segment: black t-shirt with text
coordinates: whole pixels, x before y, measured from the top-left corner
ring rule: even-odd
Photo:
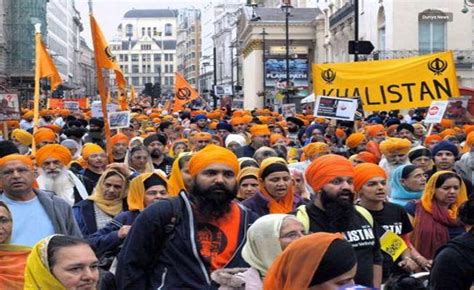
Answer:
[[[347,231],[343,232],[344,237],[354,248],[357,259],[357,272],[354,279],[357,284],[373,287],[373,268],[374,264],[378,265],[382,265],[382,259],[378,237],[369,222],[361,215],[356,210]],[[306,206],[307,211],[310,221],[309,231],[312,233],[319,232],[329,232],[333,233],[338,231],[331,229],[329,225],[330,223],[329,218],[324,211],[312,204]]]

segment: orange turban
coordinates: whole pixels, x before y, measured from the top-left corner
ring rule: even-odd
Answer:
[[[463,153],[469,152],[474,144],[474,132],[472,132],[467,135],[465,144],[463,148]]]
[[[244,115],[242,118],[244,124],[250,123],[252,120],[253,119],[251,115]]]
[[[98,145],[93,143],[87,143],[83,145],[81,152],[83,159],[87,161],[90,155],[100,153],[105,153],[104,149]]]
[[[464,125],[463,128],[466,135],[470,134],[469,133],[474,131],[474,125]]]
[[[212,136],[210,133],[204,132],[197,132],[199,133],[195,133],[192,138],[194,142],[199,141],[207,141],[211,140]]]
[[[46,128],[39,128],[33,136],[36,144],[38,144],[45,141],[54,142],[56,142],[56,136],[54,132],[50,129]]]
[[[391,153],[395,151],[399,151],[405,154],[407,154],[411,148],[411,143],[409,140],[400,138],[388,138],[380,143],[380,151],[384,154],[386,154]]]
[[[150,119],[159,118],[160,116],[160,114],[158,113],[153,112],[155,113],[151,113],[149,116]]]
[[[346,144],[350,149],[354,149],[355,148],[365,140],[366,140],[365,135],[361,133],[352,133],[346,140]]]
[[[305,177],[308,183],[312,188],[316,193],[326,184],[332,180],[337,177],[346,176],[353,177],[354,173],[354,169],[352,163],[347,159],[339,155],[329,154],[320,157],[312,161],[312,162],[306,170],[305,173]]]
[[[432,135],[427,136],[424,142],[425,145],[427,145],[433,141],[442,141],[442,137],[438,135],[434,134]]]
[[[241,117],[233,117],[230,122],[232,126],[234,126],[245,123],[243,118]]]
[[[234,172],[236,176],[239,172],[239,165],[238,160],[235,154],[231,151],[223,147],[211,144],[207,146],[203,149],[193,155],[189,162],[189,169],[190,175],[194,177],[200,172],[207,167],[212,164],[223,164],[231,168]]]
[[[12,161],[19,161],[23,163],[28,166],[28,167],[33,168],[33,162],[31,158],[27,156],[19,154],[10,154],[0,158],[0,167],[1,167],[5,166],[7,162]]]
[[[125,143],[128,145],[129,141],[129,137],[121,133],[119,133],[111,137],[111,143],[113,147],[115,144],[120,142]]]
[[[346,134],[343,129],[339,128],[337,128],[335,132],[336,136],[339,138],[344,138],[344,137]]]
[[[53,158],[58,160],[65,166],[66,166],[71,162],[72,158],[71,153],[69,149],[62,145],[56,144],[49,144],[40,148],[36,153],[36,159],[38,166],[42,166],[45,160],[49,158]]]
[[[39,128],[45,128],[49,129],[58,134],[61,130],[62,128],[60,126],[53,124],[50,124],[42,126]]]
[[[269,124],[271,122],[272,118],[273,117],[267,116],[261,116],[257,117],[262,124]]]
[[[282,139],[284,139],[286,143],[287,139],[285,136],[284,136],[280,134],[271,134],[270,139],[270,144],[273,145],[278,141]]]
[[[443,131],[439,133],[439,137],[440,135],[443,139],[444,138],[447,136],[456,136],[457,133],[456,132],[454,129],[447,129],[443,130]]]
[[[217,121],[211,121],[211,123],[209,123],[208,127],[210,128],[208,129],[215,130],[216,130],[218,123]]]
[[[24,119],[29,119],[34,117],[34,113],[32,111],[28,111],[21,117]]]
[[[302,148],[302,150],[306,158],[311,159],[315,156],[315,155],[324,153],[326,154],[330,154],[330,149],[329,145],[323,142],[312,142],[314,143],[310,143]]]
[[[70,115],[70,111],[67,109],[61,109],[58,111],[60,115],[64,118]]]
[[[356,158],[364,162],[378,164],[379,161],[376,155],[370,152],[366,151],[361,151],[363,152],[358,153]]]
[[[440,123],[440,125],[444,128],[450,128],[454,126],[454,120],[446,119],[442,119]]]
[[[250,132],[252,136],[258,136],[267,135],[271,135],[271,133],[267,125],[254,125],[250,128]]]
[[[385,129],[383,125],[380,124],[367,126],[366,125],[365,130],[370,137],[374,137],[378,135],[377,134]]]
[[[23,145],[26,146],[30,146],[32,142],[33,136],[28,132],[24,130],[20,129],[16,129],[12,131],[11,136],[11,137],[19,142]]]
[[[7,122],[7,125],[9,129],[19,128],[20,126],[19,127],[19,122],[15,120],[10,120],[5,122]]]
[[[379,166],[375,164],[371,163],[362,163],[354,167],[354,188],[355,192],[359,192],[363,185],[365,184],[371,179],[375,177],[381,177],[387,179],[387,176],[385,171]]]

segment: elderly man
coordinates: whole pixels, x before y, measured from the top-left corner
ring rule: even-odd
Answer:
[[[238,161],[235,155],[227,149],[214,145],[209,145],[194,155],[189,162],[189,172],[193,179],[193,184],[188,194],[182,191],[177,198],[158,202],[146,208],[135,221],[121,251],[116,275],[117,279],[118,289],[155,289],[159,287],[166,289],[214,289],[211,285],[210,273],[216,269],[242,267],[247,266],[241,256],[241,248],[245,240],[245,233],[256,216],[240,205],[235,200],[238,188],[236,179],[239,169]]]
[[[107,156],[103,148],[96,144],[88,143],[83,146],[81,154],[83,159],[85,160],[87,164],[86,168],[82,169],[79,173],[83,178],[83,182],[89,195],[92,194],[93,190],[95,186],[98,182],[102,174],[105,170],[108,163],[107,160]]]
[[[205,132],[197,132],[191,137],[193,146],[193,150],[192,151],[196,152],[201,150],[209,144],[210,144],[212,137],[213,136],[209,133]]]
[[[39,149],[36,154],[36,159],[40,174],[37,180],[40,189],[53,192],[58,196],[62,198],[71,206],[80,201],[86,199],[89,195],[85,187],[80,179],[67,169],[67,165],[71,162],[72,157],[69,149],[64,146],[56,144],[48,144]]]
[[[111,137],[112,149],[112,153],[114,161],[115,162],[124,162],[125,160],[125,155],[126,155],[129,142],[129,138],[125,135],[121,133],[119,133]]]
[[[314,202],[309,205],[299,206],[296,217],[305,225],[305,229],[311,233],[320,232],[342,232],[346,240],[351,243],[355,251],[358,262],[357,272],[354,278],[356,283],[367,286],[380,287],[382,276],[382,259],[379,242],[374,230],[372,217],[366,209],[354,205],[354,187],[353,183],[354,169],[350,161],[343,157],[338,155],[329,154],[315,159],[307,169],[305,173],[306,180],[316,194]]]
[[[396,138],[390,138],[380,143],[380,150],[383,156],[379,164],[385,171],[387,174],[389,180],[391,175],[394,170],[400,166],[404,165],[409,164],[408,153],[412,147],[412,143],[407,139]]]
[[[248,157],[252,158],[254,155],[256,150],[263,146],[270,147],[270,137],[271,133],[267,125],[254,125],[250,128],[251,138],[251,143],[236,150],[238,157]]]
[[[3,188],[3,192],[0,196],[0,200],[6,203],[9,207],[12,213],[13,223],[13,233],[11,243],[17,245],[23,245],[31,247],[40,240],[52,234],[60,234],[81,237],[81,233],[77,225],[73,216],[71,207],[62,199],[51,193],[47,193],[40,190],[33,189],[36,173],[33,166],[32,160],[28,157],[17,154],[11,154],[0,159],[0,178]]]

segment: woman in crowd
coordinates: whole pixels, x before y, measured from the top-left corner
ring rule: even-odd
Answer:
[[[458,217],[464,225],[466,232],[460,236],[450,241],[439,250],[434,260],[433,268],[430,277],[430,289],[437,290],[452,289],[456,290],[473,289],[471,287],[474,283],[474,199],[470,199],[461,206],[459,210]]]
[[[59,290],[74,289],[95,290],[99,279],[98,261],[94,253],[86,241],[73,237],[58,235],[53,235],[42,240],[33,247],[32,251],[27,260],[25,274],[25,284],[24,289],[50,289]]]
[[[432,170],[433,165],[432,154],[430,150],[425,147],[421,146],[417,146],[409,151],[408,156],[411,163],[418,168],[420,168],[426,173],[431,170]]]
[[[294,195],[298,203],[307,203],[311,201],[311,195],[309,190],[306,186],[304,178],[303,171],[300,170],[295,168],[290,168],[290,174],[293,180],[295,187],[295,195]]]
[[[23,289],[24,279],[24,271],[28,255],[31,251],[31,247],[20,246],[9,244],[12,232],[13,224],[11,212],[4,202],[0,201],[0,289],[18,290]]]
[[[353,279],[357,270],[357,260],[353,249],[350,243],[345,240],[341,234],[324,233],[322,232],[309,235],[301,238],[291,243],[274,261],[268,271],[264,281],[264,290],[302,289],[323,290],[336,290],[345,285],[354,285]]]
[[[167,186],[167,180],[165,176],[160,173],[145,173],[138,176],[131,181],[129,191],[127,197],[128,211],[123,212],[118,215],[103,228],[99,230],[87,238],[99,258],[108,252],[108,256],[114,257],[119,253],[119,248],[123,242],[137,216],[148,206],[161,199],[168,197]]]
[[[189,161],[192,157],[192,153],[185,152],[182,153],[174,160],[168,182],[167,183],[168,193],[171,197],[178,196],[179,192],[183,190],[187,191],[190,187],[192,183],[192,178],[189,172]]]
[[[120,171],[111,168],[106,170],[101,176],[98,183],[94,189],[93,194],[86,200],[80,202],[73,206],[73,213],[84,237],[86,237],[105,227],[113,218],[126,209],[126,194],[128,190],[128,179]]]
[[[243,204],[259,216],[262,216],[271,213],[288,213],[294,210],[297,204],[294,197],[294,185],[286,161],[278,157],[269,157],[271,158],[264,159],[260,166],[259,173],[259,192],[250,198],[244,201]]]
[[[292,242],[300,238],[304,235],[304,229],[302,224],[293,215],[279,214],[270,214],[261,217],[254,222],[247,231],[247,240],[242,250],[242,257],[250,266],[250,268],[225,269],[217,270],[212,274],[212,278],[222,286],[232,287],[249,290],[259,290],[263,289],[262,279],[266,276],[268,270],[277,256]],[[233,275],[236,271],[238,274]]]
[[[181,153],[190,151],[189,150],[189,141],[186,139],[177,139],[172,145],[169,154],[170,157],[175,158]]]
[[[148,151],[146,147],[142,145],[138,145],[131,148],[127,153],[125,157],[125,164],[134,171],[140,174],[147,172],[153,172],[154,168],[153,167],[152,161]]]
[[[464,229],[456,218],[457,211],[460,205],[467,200],[466,188],[461,178],[456,173],[448,171],[438,171],[429,180],[423,193],[421,200],[408,203],[405,207],[407,211],[414,219],[414,231],[412,236],[415,248],[420,252],[420,254],[428,259],[432,259],[439,248],[444,245],[451,239],[463,233]]]
[[[410,165],[403,165],[395,169],[392,175],[390,182],[390,202],[404,206],[410,201],[420,199],[423,193],[424,188],[426,183],[426,178],[423,169],[418,168],[414,165],[408,164]]]
[[[239,190],[237,194],[237,198],[241,201],[245,200],[251,197],[257,193],[259,189],[258,174],[259,169],[254,167],[247,167],[239,171],[237,178],[237,181],[239,186]]]
[[[386,202],[387,194],[387,177],[385,171],[378,165],[371,163],[363,163],[358,165],[354,169],[354,189],[359,198],[358,204],[368,210],[373,217],[377,225],[375,229],[378,237],[382,237],[386,231],[390,231],[401,237],[406,243],[408,247],[395,262],[390,254],[382,251],[383,257],[383,281],[385,281],[392,275],[398,275],[404,273],[403,269],[410,273],[417,270],[427,262],[426,259],[422,258],[410,243],[408,234],[414,230],[406,212],[402,206],[392,203]]]
[[[242,157],[238,159],[239,163],[239,166],[240,170],[241,170],[247,167],[252,167],[259,168],[259,164],[258,163],[255,159],[248,157]]]

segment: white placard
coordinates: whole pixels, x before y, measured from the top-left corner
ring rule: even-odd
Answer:
[[[16,94],[0,94],[0,121],[19,120],[21,119],[21,116],[19,106],[18,95]]]
[[[79,102],[75,101],[64,101],[64,105],[63,105],[65,109],[72,110],[72,111],[79,110]]]
[[[324,118],[341,120],[352,121],[354,120],[354,117],[358,107],[358,100],[350,98],[342,98],[323,96],[317,96],[316,99],[314,111],[315,116]]]
[[[440,123],[444,115],[449,102],[450,101],[432,101],[432,102],[429,108],[425,117],[424,123],[428,124],[429,123]]]
[[[130,126],[130,111],[121,111],[117,112],[111,112],[108,117],[109,117],[109,123],[110,129],[112,129],[125,128]]]
[[[99,117],[103,117],[102,106],[101,102],[99,101],[94,101],[91,105],[91,107],[92,117],[99,118]],[[117,104],[112,103],[108,103],[107,106],[107,111],[109,114],[117,111]]]

